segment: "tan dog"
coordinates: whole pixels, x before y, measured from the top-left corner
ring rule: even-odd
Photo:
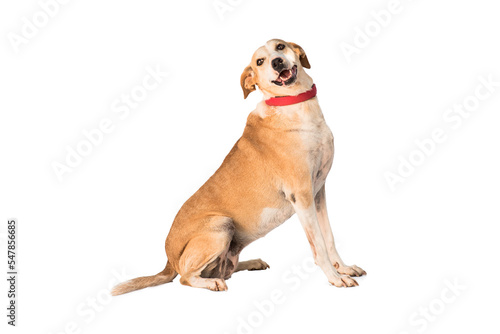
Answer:
[[[360,267],[344,265],[335,247],[334,239],[328,218],[325,197],[325,180],[332,164],[334,150],[332,133],[326,124],[315,94],[312,90],[313,82],[303,68],[310,68],[306,54],[300,46],[273,38],[254,53],[250,64],[241,74],[241,84],[245,99],[258,85],[265,98],[249,116],[244,132],[215,174],[183,205],[175,218],[166,240],[166,250],[168,261],[164,270],[156,275],[136,278],[118,285],[113,289],[112,294],[116,295],[169,282],[179,274],[181,284],[218,291],[227,290],[225,281],[236,271],[265,269],[269,267],[263,260],[239,261],[239,255],[242,249],[255,240],[264,236],[296,213],[305,231],[316,262],[326,275],[330,283],[338,287],[350,287],[358,284],[351,276],[360,276],[366,274]],[[285,101],[285,106],[269,106],[273,101],[279,104]]]

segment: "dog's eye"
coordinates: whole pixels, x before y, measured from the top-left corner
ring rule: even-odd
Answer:
[[[261,58],[259,60],[258,58],[256,62],[257,66],[261,66],[263,64],[264,60],[265,59]]]
[[[283,50],[285,47],[285,45],[283,44],[278,44],[276,47],[277,50]]]

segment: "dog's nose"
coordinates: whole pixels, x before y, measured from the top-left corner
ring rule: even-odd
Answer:
[[[282,58],[278,57],[274,59],[273,59],[271,63],[274,70],[279,72],[280,71],[284,68],[283,62],[284,62]]]

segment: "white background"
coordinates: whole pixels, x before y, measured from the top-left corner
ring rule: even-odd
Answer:
[[[342,333],[446,333],[497,332],[500,290],[498,262],[499,189],[500,86],[456,130],[442,119],[447,109],[473,95],[482,75],[500,81],[499,6],[491,0],[457,1],[401,0],[401,11],[348,62],[339,45],[353,42],[357,30],[374,20],[369,12],[387,9],[389,1],[233,1],[233,9],[219,16],[211,1],[69,1],[16,53],[7,34],[20,34],[25,21],[41,10],[36,0],[1,3],[0,122],[0,217],[5,234],[7,217],[19,219],[19,293],[18,328],[8,327],[2,306],[2,328],[11,333]],[[244,101],[238,79],[256,49],[273,37],[296,42],[305,49],[312,67],[308,72],[316,82],[320,104],[335,137],[336,157],[327,184],[327,203],[340,254],[347,263],[359,265],[368,272],[356,288],[342,289],[330,286],[319,268],[302,278],[290,272],[295,265],[302,269],[310,255],[309,245],[296,217],[244,250],[241,259],[262,258],[272,266],[268,271],[236,273],[228,282],[229,291],[218,293],[183,286],[177,282],[109,299],[106,286],[113,283],[114,272],[124,272],[127,278],[157,273],[165,265],[164,240],[179,206],[214,172],[243,131],[247,116],[262,97],[258,90]],[[60,183],[51,166],[54,161],[64,163],[67,146],[74,147],[85,138],[81,131],[95,129],[103,118],[112,118],[116,128]],[[383,174],[398,169],[398,156],[407,157],[418,148],[414,141],[429,138],[434,128],[443,128],[448,138],[392,192]],[[170,72],[162,84],[122,121],[111,109],[112,102],[142,83],[147,66]],[[270,298],[273,290],[282,291],[284,302],[263,313],[254,305]],[[451,303],[439,301],[448,281],[464,286]],[[1,279],[1,305],[7,305],[6,281]],[[432,322],[417,314],[433,306]],[[242,329],[249,321],[259,326]]]

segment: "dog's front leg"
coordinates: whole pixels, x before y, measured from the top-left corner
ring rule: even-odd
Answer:
[[[315,206],[317,214],[319,225],[324,239],[327,247],[327,252],[331,261],[339,273],[348,275],[353,276],[359,276],[366,275],[365,271],[359,267],[355,265],[349,266],[344,263],[340,257],[337,250],[336,250],[334,238],[329,220],[327,211],[326,202],[325,186],[323,185],[319,192],[315,195]]]
[[[326,275],[330,283],[338,287],[350,287],[358,285],[356,281],[347,275],[341,275],[332,264],[328,255],[326,244],[321,231],[319,224],[312,192],[308,191],[303,193],[298,192],[290,194],[291,202],[305,231],[306,235],[311,247],[316,264],[321,268]]]

